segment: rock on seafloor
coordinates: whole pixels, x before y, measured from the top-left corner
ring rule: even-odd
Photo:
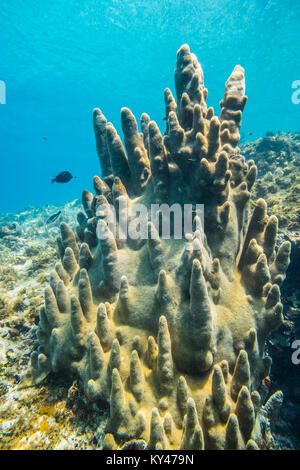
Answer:
[[[99,447],[104,437],[104,427],[106,420],[106,410],[92,409],[86,406],[86,402],[76,383],[63,383],[59,380],[46,380],[38,386],[26,388],[21,386],[21,377],[27,370],[32,350],[37,347],[36,333],[38,321],[38,309],[43,303],[43,291],[50,278],[51,263],[57,258],[55,238],[59,231],[59,225],[63,219],[71,224],[78,209],[78,200],[67,204],[62,207],[50,206],[39,208],[30,207],[18,213],[0,214],[0,226],[6,226],[17,223],[21,230],[16,234],[6,233],[0,240],[0,450],[29,449],[33,450],[52,449],[91,449]],[[62,211],[62,219],[52,226],[46,227],[45,222],[51,213],[58,209]]]

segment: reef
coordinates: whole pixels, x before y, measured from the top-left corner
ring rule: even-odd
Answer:
[[[0,214],[0,224],[4,226],[17,222],[23,233],[19,236],[8,235],[0,239],[0,412],[0,450],[29,449],[93,449],[97,444],[97,440],[102,436],[107,410],[93,408],[85,404],[83,393],[78,388],[76,382],[70,383],[53,376],[49,377],[37,387],[23,387],[22,378],[28,369],[32,350],[38,346],[36,335],[38,320],[38,310],[43,303],[44,290],[49,282],[52,263],[58,260],[55,237],[59,231],[59,222],[45,227],[45,223],[51,213],[62,210],[62,219],[72,225],[79,206],[77,200],[60,207],[50,206],[42,208],[29,207],[18,213]]]
[[[293,350],[292,343],[300,338],[300,292],[299,288],[300,282],[299,272],[300,254],[300,177],[299,173],[300,159],[300,133],[270,133],[255,141],[241,145],[241,149],[246,159],[251,159],[255,156],[256,164],[258,168],[258,177],[254,186],[253,195],[253,205],[258,197],[264,197],[268,205],[268,210],[270,214],[276,215],[279,221],[278,242],[289,241],[291,245],[291,259],[282,288],[282,297],[284,321],[278,330],[272,334],[267,342],[267,349],[273,360],[271,375],[273,391],[278,385],[283,390],[285,399],[282,407],[281,418],[277,426],[282,436],[290,436],[295,443],[295,448],[300,447],[296,437],[300,435],[299,420],[300,388],[298,379],[299,373],[299,365],[293,364],[291,358]]]
[[[255,182],[257,170],[253,160],[246,161],[239,147],[242,112],[246,104],[244,69],[237,65],[226,83],[219,117],[206,103],[207,97],[202,68],[195,56],[185,44],[178,52],[175,73],[176,101],[169,88],[165,90],[166,131],[162,135],[156,123],[145,113],[141,116],[139,133],[136,119],[128,108],[122,108],[121,117],[124,146],[116,130],[99,109],[94,110],[94,128],[102,178],[94,177],[94,194],[86,190],[82,194],[83,211],[78,212],[76,230],[63,221],[57,241],[61,262],[57,263],[45,292],[45,305],[40,309],[37,335],[39,347],[32,353],[30,375],[37,384],[51,373],[68,379],[76,378],[88,402],[99,407],[110,406],[103,449],[116,448],[130,441],[146,441],[148,449],[249,449],[268,448],[267,426],[273,409],[282,401],[280,393],[263,407],[258,390],[270,372],[271,358],[265,352],[266,338],[283,322],[280,289],[289,263],[290,243],[286,240],[276,249],[278,221],[275,215],[268,216],[265,199],[257,199],[254,209],[250,207],[250,192]],[[137,204],[145,206],[150,213],[152,204],[204,205],[204,234],[197,214],[194,218],[194,232],[178,240],[173,229],[168,240],[152,222],[145,221],[149,238],[124,236],[120,225],[114,237],[109,227],[113,209],[125,208],[128,220],[132,220]]]
[[[16,237],[21,235],[21,229],[18,223],[14,222],[10,223],[9,224],[0,226],[0,238],[8,237],[9,236]]]
[[[280,231],[293,239],[293,232],[299,232],[300,220],[299,202],[300,196],[300,177],[299,173],[300,161],[300,133],[289,133],[269,134],[253,142],[249,142],[241,145],[242,153],[248,161],[255,158],[255,162],[258,169],[258,177],[253,192],[253,198],[255,199],[260,197],[265,198],[268,204],[268,210],[271,214],[275,212],[279,222]],[[281,204],[284,199],[285,204]]]

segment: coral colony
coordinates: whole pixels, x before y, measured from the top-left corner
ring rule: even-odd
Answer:
[[[109,404],[110,412],[103,449],[113,449],[145,442],[146,449],[256,449],[265,447],[272,411],[282,400],[282,392],[276,392],[264,406],[259,391],[262,382],[269,374],[272,359],[263,352],[266,338],[283,321],[280,287],[289,263],[290,245],[285,241],[275,253],[278,220],[275,216],[268,217],[265,200],[259,198],[253,210],[249,206],[250,192],[255,181],[257,170],[253,160],[246,163],[238,148],[242,113],[246,104],[244,70],[237,65],[226,83],[219,117],[206,104],[207,90],[204,86],[202,67],[185,44],[178,52],[175,73],[176,101],[169,89],[165,89],[166,130],[163,136],[156,123],[146,114],[141,115],[141,134],[134,116],[128,108],[122,108],[121,115],[124,146],[118,134],[99,109],[94,109],[94,125],[102,178],[94,177],[95,195],[83,190],[82,198],[83,212],[79,212],[76,234],[65,223],[61,223],[61,235],[57,241],[61,262],[55,266],[40,314],[38,333],[39,349],[32,354],[31,369],[33,380],[37,383],[52,371],[77,378],[89,403]],[[125,210],[127,219],[133,220],[136,204],[143,205],[150,213],[152,204],[204,205],[204,235],[197,227],[198,215],[193,216],[194,230],[181,239],[174,237],[175,224],[171,222],[171,237],[163,237],[161,224],[147,223],[148,237],[123,237],[119,226],[115,238],[109,229],[112,208]]]

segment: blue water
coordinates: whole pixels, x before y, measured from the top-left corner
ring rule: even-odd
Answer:
[[[119,131],[120,127],[119,115],[121,106],[128,106],[138,116],[145,111],[164,129],[164,114],[163,91],[167,86],[174,90],[173,77],[177,48],[187,42],[203,66],[206,86],[209,90],[208,103],[218,109],[225,82],[235,65],[239,63],[246,69],[248,103],[244,114],[242,131],[247,139],[256,139],[268,131],[294,131],[300,128],[300,105],[291,104],[292,82],[300,78],[300,0],[2,0],[0,8],[0,33],[1,55],[0,78],[6,85],[6,104],[0,105],[0,212],[18,210],[28,205],[40,205],[65,202],[80,197],[82,188],[91,189],[92,176],[100,172],[96,155],[91,119],[92,108],[98,105]],[[50,184],[50,178],[67,169],[78,177],[66,185]]]

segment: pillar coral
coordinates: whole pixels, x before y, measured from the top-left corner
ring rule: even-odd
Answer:
[[[250,192],[256,177],[256,167],[253,161],[246,163],[238,148],[242,114],[246,103],[244,69],[237,65],[226,83],[219,117],[206,103],[207,97],[202,68],[186,44],[178,50],[175,74],[176,101],[169,89],[165,89],[166,132],[162,135],[156,123],[146,113],[141,116],[139,133],[136,119],[127,107],[121,110],[123,141],[99,109],[94,110],[93,117],[97,148],[103,177],[94,176],[94,194],[84,190],[82,197],[83,211],[78,214],[78,226],[75,234],[64,222],[57,241],[61,262],[56,265],[45,293],[45,304],[41,309],[38,331],[39,349],[32,354],[31,371],[36,382],[52,371],[78,378],[88,400],[95,403],[109,402],[110,411],[104,448],[113,448],[132,439],[145,439],[148,449],[256,449],[261,436],[257,422],[261,406],[257,389],[270,370],[271,360],[264,352],[265,339],[283,321],[280,289],[289,261],[290,246],[286,241],[275,251],[278,222],[276,216],[268,217],[265,200],[259,199],[251,212],[249,204]],[[196,231],[182,240],[162,238],[158,232],[149,239],[122,238],[120,227],[115,238],[107,226],[112,204],[118,209],[120,201],[126,202],[129,220],[136,204],[143,204],[150,210],[151,204],[204,204],[204,238]],[[156,228],[150,222],[147,229],[152,236]],[[103,232],[100,240],[97,236],[97,228]]]

